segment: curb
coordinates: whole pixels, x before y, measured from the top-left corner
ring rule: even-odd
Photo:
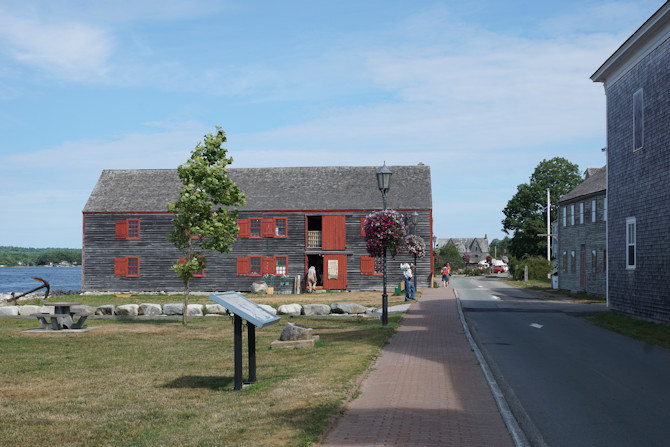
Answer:
[[[456,289],[454,287],[453,291],[456,298],[459,315],[466,337],[480,365],[499,410],[502,418],[511,436],[516,447],[530,447],[530,443],[514,417],[506,400],[491,371],[488,364],[472,336],[463,312],[461,302]]]

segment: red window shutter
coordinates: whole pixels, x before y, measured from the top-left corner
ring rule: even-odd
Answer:
[[[247,257],[238,257],[237,260],[237,274],[238,276],[249,275],[250,269],[250,259]]]
[[[123,276],[123,277],[127,276],[127,258],[115,258],[114,261],[114,276]]]
[[[272,218],[263,218],[261,222],[261,236],[264,237],[274,237],[274,219]]]
[[[238,219],[237,222],[239,229],[238,237],[241,238],[249,238],[250,236],[250,220],[248,219]]]
[[[367,218],[366,217],[362,217],[360,221],[361,236],[365,237],[365,231],[364,224]]]
[[[262,257],[261,264],[261,274],[263,275],[267,274],[272,275],[276,274],[275,273],[276,266],[274,257]]]
[[[128,236],[128,224],[126,220],[117,220],[115,224],[115,235],[116,239],[126,239]]]
[[[346,227],[345,229],[346,216],[323,216],[322,221],[322,250],[345,250],[346,246]]]
[[[361,275],[373,275],[374,273],[374,259],[373,257],[365,256],[361,256],[360,259],[360,271]]]

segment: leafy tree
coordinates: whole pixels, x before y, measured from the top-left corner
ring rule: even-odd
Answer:
[[[436,275],[439,275],[442,268],[447,261],[453,269],[459,269],[465,267],[465,262],[462,256],[454,244],[446,244],[439,248],[435,254],[435,259],[434,259]]]
[[[489,244],[489,251],[493,256],[494,258],[499,259],[509,254],[509,248],[511,241],[509,237],[505,236],[502,240],[498,239],[493,239]]]
[[[513,233],[509,247],[510,253],[519,259],[524,255],[539,255],[546,254],[546,239],[536,235],[546,233],[546,190],[550,190],[552,204],[551,209],[551,222],[557,217],[558,208],[556,204],[561,197],[581,183],[582,179],[578,166],[561,157],[556,157],[550,160],[544,160],[538,164],[530,178],[530,183],[518,185],[516,194],[509,201],[503,212],[505,216],[502,222],[504,232],[508,234]]]
[[[233,162],[232,157],[227,157],[227,149],[220,147],[226,140],[226,133],[216,126],[217,134],[208,133],[204,138],[204,146],[199,142],[192,152],[189,160],[177,168],[183,184],[178,201],[168,204],[168,210],[174,214],[174,229],[167,237],[184,255],[184,259],[171,268],[179,275],[185,285],[184,298],[183,324],[186,325],[190,281],[196,273],[204,269],[206,263],[205,250],[215,250],[222,253],[232,251],[231,245],[235,242],[238,230],[237,222],[237,207],[244,205],[247,201],[239,188],[227,175],[227,166]]]

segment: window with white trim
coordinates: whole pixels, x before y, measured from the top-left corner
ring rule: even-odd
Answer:
[[[634,270],[636,267],[636,217],[630,217],[626,219],[626,270]]]
[[[580,202],[579,205],[579,224],[582,225],[584,224],[584,202]]]
[[[576,254],[574,250],[572,250],[571,253],[571,261],[570,259],[571,267],[571,272],[574,273],[576,272]]]
[[[563,227],[566,227],[567,225],[567,209],[564,205],[564,207],[562,207],[562,219]]]
[[[594,223],[597,221],[597,213],[596,215],[597,207],[597,203],[596,199],[593,199],[591,203],[591,222]]]
[[[570,207],[571,211],[571,216],[570,225],[573,226],[575,225],[575,205],[573,204],[572,203]]]

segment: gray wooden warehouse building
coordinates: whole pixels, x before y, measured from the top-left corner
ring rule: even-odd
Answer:
[[[229,176],[246,195],[247,204],[239,209],[239,235],[230,253],[207,252],[206,268],[190,282],[194,291],[249,291],[252,283],[271,276],[292,278],[299,277],[303,285],[308,266],[314,265],[319,273],[319,286],[332,290],[378,290],[382,288],[381,261],[368,256],[361,226],[367,214],[382,207],[382,199],[376,180],[377,167],[299,167],[295,168],[257,168],[229,169]],[[181,281],[170,267],[180,259],[180,252],[165,238],[172,227],[172,216],[167,210],[167,204],[178,199],[181,183],[176,170],[104,170],[83,209],[83,250],[82,289],[86,291],[175,291],[184,289]],[[432,270],[432,204],[430,166],[388,166],[393,171],[387,206],[406,216],[408,234],[415,232],[426,241],[428,254],[417,262],[418,287],[429,287]],[[402,281],[400,263],[413,262],[414,257],[405,252],[394,259],[387,258],[387,275],[390,289]],[[415,211],[420,215],[415,229],[408,216]]]

